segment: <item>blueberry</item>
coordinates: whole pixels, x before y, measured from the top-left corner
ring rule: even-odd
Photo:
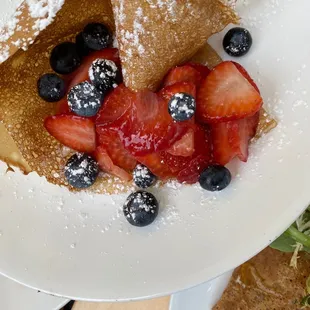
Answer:
[[[194,116],[196,108],[196,102],[193,96],[190,95],[185,93],[176,93],[176,94],[172,96],[168,104],[168,109],[169,113],[174,120],[179,121],[185,121],[190,119]]]
[[[76,188],[87,188],[93,185],[99,173],[98,163],[89,155],[80,153],[77,153],[70,157],[66,164],[65,169],[65,176],[67,180],[70,185]]]
[[[118,69],[116,65],[113,61],[104,59],[96,59],[92,64],[89,69],[89,77],[92,83],[99,89],[103,92],[105,92],[113,88],[115,88],[120,81],[120,74]]]
[[[133,172],[133,179],[136,186],[143,189],[147,188],[151,186],[155,183],[156,179],[156,176],[145,166],[141,164],[138,164],[135,168]]]
[[[47,73],[49,74],[45,74],[40,77],[37,83],[38,93],[40,97],[44,100],[48,102],[56,102],[63,98],[65,95],[66,91],[65,87],[65,83],[63,79],[57,75],[53,73]]]
[[[68,104],[71,111],[80,116],[87,117],[91,117],[96,115],[100,108],[102,104],[103,97],[101,92],[95,88],[96,87],[87,81],[85,81],[75,86],[69,91],[68,96]]]
[[[230,184],[231,180],[231,173],[226,167],[218,165],[213,165],[211,166],[210,166],[202,172],[199,178],[199,182],[202,188],[209,191],[220,191],[227,187]]]
[[[158,214],[159,206],[157,199],[150,193],[145,191],[138,191],[131,194],[127,199],[123,207],[123,211],[126,218],[129,223],[135,226],[142,227],[146,226],[150,224],[154,221]]]
[[[111,44],[112,40],[112,36],[109,30],[104,24],[98,23],[89,23],[84,29],[82,33],[85,44],[91,49],[96,50],[101,50],[107,47]]]
[[[81,58],[88,55],[89,53],[93,51],[93,50],[89,48],[86,44],[84,40],[83,35],[84,34],[80,33],[76,36],[75,43],[76,41],[76,47],[79,54]]]
[[[80,66],[81,62],[81,58],[77,50],[76,44],[69,42],[65,42],[58,45],[52,50],[50,58],[50,63],[51,67],[56,73],[63,74],[67,74],[71,73]]]
[[[235,28],[230,29],[226,34],[223,40],[223,47],[226,52],[231,56],[238,57],[245,55],[250,49],[252,45],[252,39],[251,35],[249,31],[243,28],[239,27],[235,27]]]

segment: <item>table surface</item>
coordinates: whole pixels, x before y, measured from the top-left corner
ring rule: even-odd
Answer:
[[[73,307],[72,310],[168,310],[169,308],[169,303],[170,299],[169,297],[165,297],[163,298],[136,302],[126,303],[96,303],[80,302],[76,302]]]

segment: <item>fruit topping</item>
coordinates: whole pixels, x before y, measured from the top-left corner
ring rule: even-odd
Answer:
[[[236,27],[229,30],[224,37],[223,42],[223,47],[226,52],[231,56],[238,57],[242,56],[248,53],[252,45],[252,38],[250,32],[246,29],[240,27]]]
[[[176,173],[172,171],[167,163],[163,159],[163,155],[166,152],[163,152],[163,154],[155,153],[149,154],[142,156],[138,156],[136,157],[137,161],[138,161],[147,167],[154,175],[163,180],[167,180],[168,178],[175,177]]]
[[[201,79],[201,74],[191,65],[183,65],[183,66],[172,68],[169,72],[164,80],[163,86],[165,87],[180,82],[189,82],[194,83],[197,87],[200,83]]]
[[[176,94],[172,96],[168,104],[168,109],[169,113],[174,120],[179,122],[186,121],[190,119],[194,116],[196,108],[196,102],[193,96],[190,95],[185,93],[176,93]]]
[[[167,149],[183,136],[191,125],[191,123],[187,122],[178,123],[174,122],[168,112],[168,101],[163,99],[155,93],[145,90],[133,94],[132,103],[130,107],[127,111],[115,124],[120,135],[121,140],[128,151],[135,156],[141,156]]]
[[[63,74],[67,74],[71,73],[77,69],[80,66],[81,62],[81,58],[77,50],[76,44],[69,42],[65,42],[58,45],[52,50],[50,58],[50,63],[51,67],[56,73]]]
[[[231,180],[231,173],[226,167],[218,165],[212,165],[205,169],[201,174],[199,178],[199,182],[201,187],[206,190],[211,191],[220,191],[224,189],[230,184]]]
[[[45,74],[40,77],[37,83],[38,93],[40,97],[44,100],[48,102],[56,102],[60,100],[64,97],[66,92],[65,83],[63,79],[57,75],[53,73],[47,73],[49,74]]]
[[[250,141],[255,135],[259,121],[259,112],[253,116],[233,122],[232,122],[231,126],[231,130],[229,134],[229,140],[230,146],[232,150],[238,157],[241,161],[246,162],[249,154],[248,149]]]
[[[84,40],[82,32],[81,32],[76,36],[75,41],[77,50],[79,54],[82,58],[86,56],[91,52],[92,52],[92,48],[91,50],[86,44]]]
[[[200,174],[202,170],[208,167],[210,159],[208,153],[205,157],[205,155],[199,155],[191,160],[186,166],[185,168],[178,173],[177,178],[177,179],[180,183],[193,184],[197,182]]]
[[[84,58],[82,63],[80,67],[75,71],[69,87],[70,88],[82,82],[90,80],[89,79],[89,69],[93,62],[97,59],[107,59],[113,61],[118,67],[120,64],[120,62],[118,50],[114,48],[106,48],[106,49],[99,51],[92,52],[92,53],[85,57]]]
[[[190,128],[186,134],[179,140],[174,143],[174,144],[166,151],[172,155],[185,157],[192,156],[195,150],[195,143],[194,139],[195,137],[195,133],[194,129]]]
[[[177,156],[173,155],[167,151],[160,154],[161,162],[161,167],[163,171],[163,167],[169,168],[171,175],[177,177],[177,180],[182,183],[192,184],[197,182],[201,171],[209,165],[211,156],[210,149],[208,132],[205,128],[196,125],[194,136],[194,153],[190,156],[185,157],[183,156]],[[192,141],[187,139],[188,143],[192,144]],[[186,144],[184,142],[182,147],[186,148]]]
[[[93,23],[86,26],[83,31],[76,36],[76,44],[67,42],[54,47],[50,60],[52,68],[59,74],[73,73],[65,78],[69,91],[65,99],[65,81],[56,74],[45,74],[38,80],[38,93],[44,100],[53,102],[57,101],[56,110],[57,115],[46,117],[44,124],[48,132],[62,144],[79,152],[70,158],[66,166],[65,175],[71,185],[78,188],[84,188],[93,184],[98,174],[98,168],[125,181],[133,180],[138,188],[145,189],[153,185],[157,178],[164,180],[175,177],[180,183],[193,184],[199,181],[202,188],[211,191],[221,191],[231,182],[231,173],[224,166],[236,157],[243,161],[247,161],[249,143],[256,133],[262,101],[258,87],[247,72],[240,64],[230,61],[222,62],[212,70],[202,64],[188,63],[171,69],[162,83],[163,87],[156,93],[146,90],[134,92],[122,84],[121,66],[118,50],[106,47],[111,43],[112,37],[107,27],[98,23]],[[139,191],[129,196],[124,206],[124,213],[128,221],[134,226],[145,226],[153,222],[158,213],[158,202],[152,194],[144,191]],[[252,41],[246,41],[247,36],[251,39],[250,34],[243,28],[235,28],[227,33],[223,44],[229,42],[226,49],[228,53],[233,51],[237,57],[247,52],[251,46]]]
[[[73,115],[58,115],[47,117],[44,122],[44,126],[49,133],[51,135],[57,140],[64,145],[77,151],[82,152],[89,153],[94,151],[96,147],[96,140],[95,127],[94,122],[90,119],[77,116]]]
[[[105,59],[96,59],[91,65],[89,69],[89,77],[91,82],[99,89],[104,93],[109,90],[113,88],[116,88],[120,81],[120,74],[118,69],[116,65],[113,61]]]
[[[70,157],[66,164],[65,169],[65,176],[67,180],[70,185],[76,188],[82,189],[83,188],[87,188],[94,184],[98,175],[99,171],[98,165],[96,161],[90,156],[86,154],[78,153]]]
[[[145,166],[141,164],[138,164],[135,168],[133,172],[133,180],[136,186],[140,188],[145,189],[151,186],[155,183],[156,179],[156,176]]]
[[[109,30],[104,24],[98,23],[89,23],[84,29],[82,33],[82,36],[86,45],[91,49],[94,50],[101,50],[108,47],[111,44],[112,40],[112,36]]]
[[[134,98],[135,94],[130,90],[123,84],[121,84],[107,95],[97,115],[96,122],[97,125],[110,123],[120,118],[130,107]]]
[[[260,95],[257,91],[232,62],[226,61],[215,67],[202,83],[198,93],[197,106],[197,117],[201,122],[212,123],[235,120],[254,115],[262,107],[262,99]]]
[[[236,155],[232,149],[229,141],[230,133],[229,135],[231,124],[233,122],[228,122],[224,123],[220,123],[214,124],[210,127],[210,131],[212,144],[212,148],[213,162],[220,165],[225,165],[233,159]]]
[[[102,146],[98,146],[94,154],[95,157],[98,163],[101,170],[105,172],[115,176],[125,181],[129,181],[133,178],[132,177],[128,172],[118,166],[114,164],[111,158],[104,147]]]
[[[259,120],[259,113],[254,114],[256,115],[247,118],[236,121],[225,122],[225,123],[212,124],[210,128],[213,152],[213,161],[218,164],[225,165],[229,162],[235,157],[238,156],[239,159],[246,162],[248,158],[248,147],[250,141],[255,135]]]
[[[101,106],[103,98],[102,93],[93,85],[87,81],[81,83],[76,85],[69,91],[68,96],[68,104],[71,111],[80,116],[89,117],[95,116],[99,110]]]
[[[177,177],[178,181],[182,183],[192,184],[197,182],[200,174],[202,170],[206,168],[210,164],[211,154],[210,143],[210,139],[209,134],[207,129],[201,126],[196,126],[195,131],[195,150],[194,154],[190,157],[185,157],[186,162],[183,161],[183,167],[179,171]]]
[[[203,79],[210,73],[210,69],[205,65],[199,63],[195,63],[191,62],[186,65],[188,65],[195,69],[200,73],[201,77],[201,79]]]
[[[186,93],[196,98],[196,85],[190,82],[179,82],[172,85],[167,86],[162,89],[158,92],[158,95],[168,101],[170,100],[172,96],[178,93]]]
[[[99,126],[97,128],[98,144],[104,148],[110,157],[114,164],[126,170],[133,170],[137,163],[136,159],[125,149],[119,137],[118,133],[110,129],[109,127]]]
[[[138,191],[131,194],[127,199],[123,207],[123,211],[126,218],[128,222],[134,226],[143,227],[148,225],[152,223],[156,218],[158,214],[159,209],[159,205],[157,199],[151,193],[144,191]]]

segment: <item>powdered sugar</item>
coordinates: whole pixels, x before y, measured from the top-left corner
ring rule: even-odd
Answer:
[[[62,6],[64,2],[64,0],[26,0],[27,3],[29,7],[31,17],[37,20],[35,24],[34,29],[40,31],[46,28],[53,20],[56,15],[56,14],[60,9]]]
[[[105,91],[111,88],[111,86],[116,89],[117,85],[118,76],[119,74],[118,69],[116,65],[113,61],[105,59],[98,59],[94,60],[90,68],[89,69],[89,76],[92,83],[101,90]]]
[[[73,87],[70,91],[68,95],[68,104],[71,110],[81,116],[92,116],[96,114],[100,108],[102,99],[102,95],[100,91],[96,89],[96,87],[87,81],[79,84]]]
[[[37,35],[51,23],[62,6],[65,0],[1,0],[0,27],[0,63],[4,61],[19,48],[26,49],[34,40]]]

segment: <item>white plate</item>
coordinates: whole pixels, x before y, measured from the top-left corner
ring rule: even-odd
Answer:
[[[233,271],[230,271],[212,280],[200,285],[195,287],[175,294],[171,296],[169,310],[211,310],[216,304],[221,297],[231,278]]]
[[[248,164],[237,164],[231,186],[223,192],[215,194],[204,192],[196,186],[191,187],[154,189],[160,200],[161,210],[158,220],[151,227],[140,229],[130,226],[123,217],[120,209],[126,195],[112,196],[88,196],[84,194],[74,194],[50,184],[33,174],[25,178],[20,173],[4,175],[5,166],[1,164],[0,191],[0,253],[0,272],[22,283],[58,295],[91,300],[118,300],[135,299],[166,294],[199,284],[235,267],[261,250],[284,230],[306,207],[310,199],[310,157],[309,120],[310,42],[308,38],[310,2],[306,0],[293,1],[253,0],[241,6],[239,10],[245,24],[252,32],[254,43],[251,53],[240,60],[258,82],[268,109],[279,119],[279,126],[251,148],[251,157]],[[211,41],[221,51],[220,35]]]
[[[22,285],[12,281],[0,275],[0,309],[11,310],[21,309],[26,310],[60,310],[63,306],[69,302],[69,300],[64,299],[45,294],[36,290],[30,289]]]

